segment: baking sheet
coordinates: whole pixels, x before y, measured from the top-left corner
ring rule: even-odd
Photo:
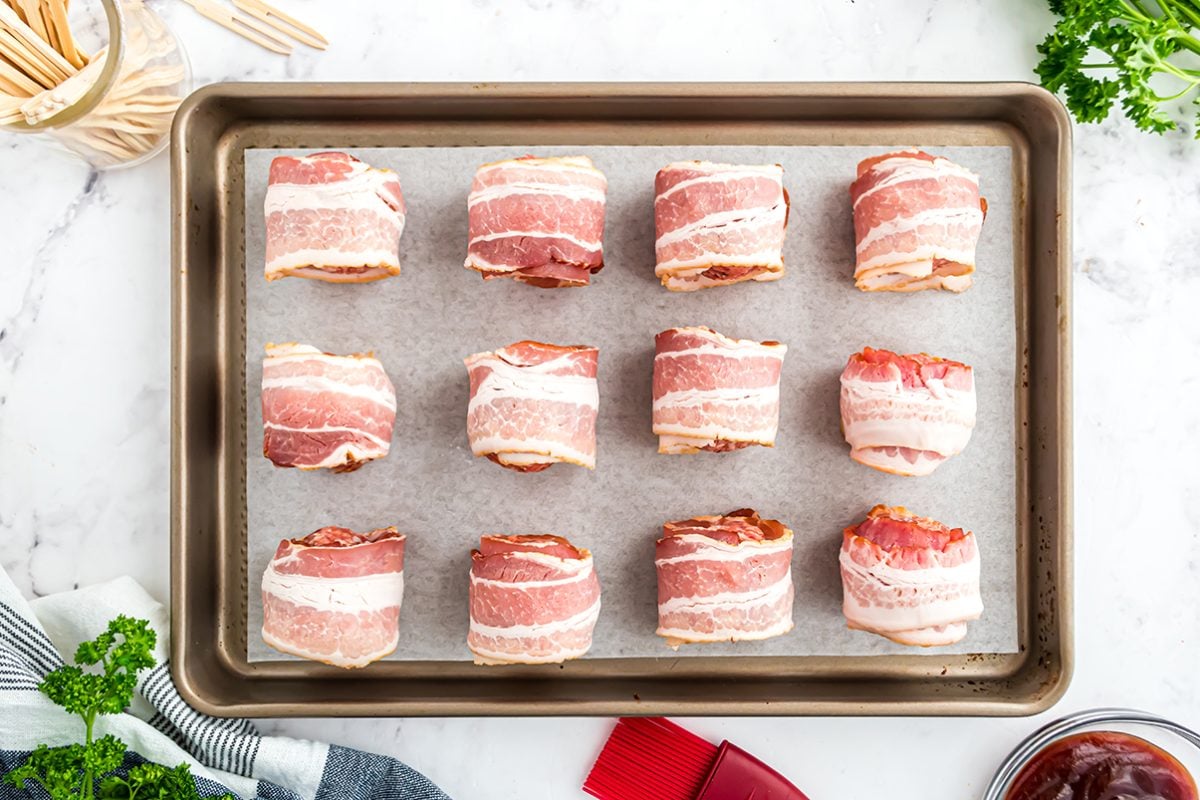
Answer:
[[[603,588],[603,607],[589,658],[718,655],[826,655],[1008,653],[1017,651],[1015,419],[1015,329],[1012,153],[1008,147],[930,147],[978,173],[990,207],[979,245],[975,286],[966,293],[862,294],[853,288],[853,235],[847,188],[860,159],[895,147],[537,147],[537,155],[588,154],[609,179],[604,268],[584,289],[541,290],[507,281],[487,281],[462,267],[467,237],[466,193],[478,164],[526,153],[518,147],[348,149],[366,162],[398,171],[408,207],[399,277],[359,287],[290,279],[267,284],[262,275],[264,237],[262,209],[269,163],[274,156],[312,151],[246,150],[246,178],[248,655],[251,662],[293,659],[262,644],[258,581],[278,542],[334,523],[361,530],[392,524],[409,534],[400,642],[393,660],[471,660],[466,648],[469,553],[481,533],[557,533],[593,551]],[[685,647],[673,654],[654,633],[656,618],[653,546],[663,521],[724,512],[747,506],[794,529],[795,631],[765,642]],[[983,564],[984,617],[953,647],[918,652],[844,626],[837,558],[842,529],[882,501],[976,531]],[[783,165],[791,202],[783,281],[676,294],[661,288],[653,273],[653,175],[665,163],[688,158]],[[561,465],[531,476],[514,473],[472,455],[464,432],[468,384],[462,357],[524,339],[600,347],[600,408],[596,472]],[[399,404],[390,456],[347,475],[276,469],[261,454],[260,385],[262,348],[268,341],[301,341],[335,353],[375,350],[396,385]],[[790,345],[782,376],[780,428],[776,448],[690,456],[658,455],[649,420],[654,333],[679,325],[707,325],[735,338],[777,339]],[[969,362],[977,370],[978,422],[968,449],[926,479],[888,476],[852,462],[838,426],[838,377],[848,355],[866,345],[906,352],[922,351]]]

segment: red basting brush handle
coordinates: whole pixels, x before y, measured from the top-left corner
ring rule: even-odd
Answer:
[[[806,795],[773,769],[735,745],[725,741],[719,747],[716,762],[695,800],[809,800]]]
[[[601,800],[809,800],[802,792],[775,771],[740,748],[726,741],[718,747],[668,720],[660,718],[628,718],[619,720],[583,786],[585,792]]]

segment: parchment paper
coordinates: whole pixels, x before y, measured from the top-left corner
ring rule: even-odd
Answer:
[[[1011,151],[1005,147],[940,147],[932,149],[977,172],[990,206],[979,245],[975,286],[965,293],[865,294],[853,288],[854,243],[848,188],[860,159],[895,147],[705,146],[538,147],[537,155],[588,154],[609,179],[604,268],[587,288],[542,290],[505,280],[485,281],[462,266],[467,242],[467,193],[477,165],[528,152],[519,147],[349,149],[366,162],[398,171],[409,212],[401,244],[402,275],[373,284],[340,286],[299,279],[265,282],[263,203],[270,159],[293,150],[246,151],[248,619],[250,661],[288,659],[262,643],[259,580],[278,542],[333,524],[364,530],[393,524],[409,535],[398,659],[470,660],[466,639],[469,553],[482,533],[555,533],[593,551],[602,584],[603,607],[589,657],[658,657],[674,655],[656,634],[655,542],[664,521],[749,507],[794,529],[795,630],[764,642],[683,647],[677,656],[1014,652],[1018,645],[1015,564],[1015,345]],[[838,561],[841,531],[881,501],[975,531],[981,549],[984,614],[963,642],[949,648],[914,650],[844,627]],[[654,275],[653,179],[661,165],[688,158],[783,165],[791,202],[783,280],[678,294],[662,289]],[[469,384],[462,357],[524,339],[600,347],[597,469],[558,465],[536,475],[517,474],[472,456],[464,429]],[[263,345],[296,340],[335,353],[374,350],[396,386],[399,406],[391,454],[348,475],[274,468],[261,454],[260,380]],[[780,340],[789,345],[782,376],[780,426],[776,446],[727,454],[659,455],[651,428],[651,383],[655,333],[667,327],[704,324],[733,337]],[[976,367],[978,422],[968,448],[928,478],[887,476],[851,461],[839,428],[839,376],[848,356],[865,345],[955,358]]]

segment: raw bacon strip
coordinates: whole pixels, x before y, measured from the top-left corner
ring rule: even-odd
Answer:
[[[264,642],[282,652],[344,668],[362,667],[395,651],[398,640],[398,620],[402,601],[405,536],[392,527],[361,534],[339,527],[325,527],[303,538],[281,541],[262,579]]]
[[[468,197],[469,225],[468,253],[464,267],[479,271],[485,279],[504,277],[543,288],[585,286],[603,266],[602,246],[607,180],[586,156],[543,158],[528,156],[480,166]]]
[[[946,159],[918,151],[905,151],[869,158],[859,163],[857,178],[850,187],[856,240],[856,286],[863,291],[914,291],[935,287],[961,293],[971,285],[975,264],[976,247],[987,205],[980,196],[978,176]]]
[[[850,628],[873,632],[901,644],[921,646],[949,645],[959,641],[967,634],[967,622],[979,618],[983,609],[980,593],[980,562],[974,534],[927,518],[914,516],[905,508],[876,505],[861,524],[845,529],[840,556],[840,566],[844,591],[844,613]]]
[[[477,353],[465,359],[471,384],[466,427],[473,454],[486,457],[505,467],[524,472],[537,472],[561,461],[595,469],[596,436],[595,432],[599,398],[597,382],[598,349],[588,346],[565,346],[523,341],[492,352]]]
[[[964,364],[923,354],[901,355],[869,347],[851,356],[841,376],[841,413],[843,430],[854,460],[882,471],[905,476],[929,475],[946,459],[961,452],[969,441],[976,417],[976,400],[972,368]]]
[[[786,633],[793,628],[792,610],[794,590],[791,575],[792,531],[776,520],[763,520],[751,509],[741,509],[724,516],[708,516],[664,524],[664,537],[656,543],[659,624],[657,634],[666,638],[671,647],[692,643],[766,639]]]
[[[267,344],[264,362],[261,399],[264,429],[263,454],[277,466],[310,469],[328,468],[336,472],[354,471],[367,461],[385,457],[389,452],[396,410],[394,389],[380,362],[368,354],[332,355],[307,345],[288,344]]]
[[[786,345],[772,341],[734,340],[703,326],[667,329],[656,336],[653,387],[653,432],[659,436],[659,453],[686,454],[702,451],[723,452],[742,448],[755,444],[773,448],[778,426],[779,410],[779,383]]]
[[[656,276],[671,291],[687,291],[748,281],[774,281],[784,276],[783,246],[788,213],[788,198],[782,184],[783,168],[778,165],[738,165],[693,161],[672,163],[657,173],[655,184]]]
[[[303,157],[280,156],[272,160],[265,202],[266,225],[266,280],[292,276],[332,282],[366,282],[400,274],[398,248],[405,221],[405,206],[398,177],[390,170],[373,168],[345,153],[327,152]]]
[[[558,663],[583,656],[590,647],[593,629],[600,613],[600,586],[590,551],[572,546],[566,539],[552,535],[482,536],[479,550],[473,550],[470,577],[470,623],[467,643],[478,665]]]

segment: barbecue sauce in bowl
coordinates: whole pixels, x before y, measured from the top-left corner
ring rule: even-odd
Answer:
[[[1140,737],[1112,731],[1096,731],[1077,734],[1052,742],[1033,757],[1020,772],[1005,795],[1005,800],[1199,800],[1196,782],[1186,768],[1168,752]]]

